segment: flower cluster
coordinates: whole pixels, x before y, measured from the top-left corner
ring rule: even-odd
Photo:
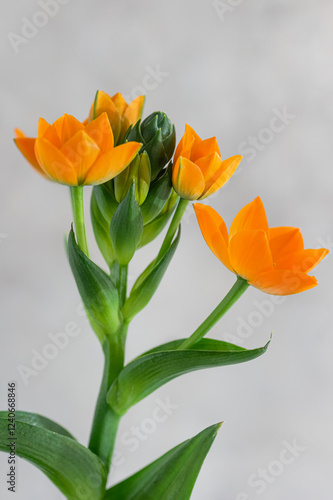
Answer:
[[[134,197],[141,208],[143,228],[137,243],[138,248],[150,242],[163,230],[174,210],[179,196],[178,209],[183,202],[183,211],[188,201],[205,199],[220,189],[231,177],[236,170],[242,158],[239,154],[223,160],[215,137],[202,140],[190,125],[186,124],[184,133],[175,150],[175,127],[165,113],[159,112],[153,113],[141,122],[144,100],[144,96],[139,96],[128,105],[120,92],[111,97],[104,92],[98,90],[87,119],[81,122],[67,113],[50,125],[40,117],[37,138],[28,138],[21,130],[16,129],[16,145],[32,166],[45,178],[70,186],[95,185],[92,201],[92,218],[96,238],[103,255],[110,266],[116,260],[109,229],[112,219],[120,203],[125,199],[134,184]],[[301,234],[298,228],[269,228],[262,201],[258,198],[239,212],[232,225],[229,234],[222,218],[209,206],[196,203],[194,207],[203,236],[213,252],[225,266],[250,284],[268,293],[280,295],[293,294],[309,289],[317,284],[315,277],[307,275],[327,253],[325,249],[305,250]]]

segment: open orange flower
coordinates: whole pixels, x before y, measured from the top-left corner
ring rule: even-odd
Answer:
[[[65,114],[50,125],[41,117],[39,121],[38,135],[36,139],[26,137],[20,130],[16,129],[16,137],[15,142],[18,148],[35,169],[45,177],[54,181],[71,186],[93,184],[102,184],[119,174],[132,160],[141,147],[139,142],[131,142],[115,147],[113,133],[106,113],[102,113],[98,118],[85,125],[72,116]]]
[[[139,96],[128,105],[120,92],[111,97],[103,91],[97,91],[94,102],[91,108],[88,120],[89,122],[101,115],[104,112],[106,112],[112,129],[113,131],[115,144],[121,143],[130,125],[135,125],[141,117],[145,100],[145,96]]]
[[[261,200],[258,196],[254,201],[242,208],[231,225],[229,233],[223,219],[213,208],[200,204],[195,204],[194,207],[200,228],[207,244],[218,259],[230,270],[245,280],[251,285],[267,293],[275,295],[289,295],[304,291],[317,285],[316,278],[307,274],[329,253],[327,249],[305,249],[300,229],[291,227],[277,227],[269,228],[264,207]]]
[[[221,188],[231,177],[237,168],[243,156],[237,155],[224,160],[221,159],[220,151],[215,137],[204,140],[202,140],[190,126],[186,124],[185,133],[178,145],[174,156],[172,178],[173,186],[176,192],[183,198],[189,200],[194,200],[203,199],[211,195]]]

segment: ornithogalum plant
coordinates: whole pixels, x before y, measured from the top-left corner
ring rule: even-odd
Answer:
[[[242,158],[238,155],[223,160],[215,137],[202,140],[188,124],[176,148],[175,127],[164,112],[154,112],[142,121],[143,95],[128,104],[119,92],[112,97],[98,90],[87,119],[83,123],[66,113],[51,125],[41,118],[39,122],[37,138],[30,138],[16,129],[16,145],[33,167],[45,178],[70,187],[74,224],[70,229],[66,248],[71,269],[90,322],[105,355],[105,367],[96,406],[88,448],[81,444],[66,430],[53,421],[38,415],[17,410],[13,418],[17,453],[41,469],[69,500],[189,500],[199,471],[221,424],[211,426],[177,446],[130,477],[108,489],[107,484],[119,422],[130,408],[164,384],[181,375],[199,369],[246,362],[264,354],[268,345],[250,350],[222,341],[205,338],[208,332],[251,285],[266,293],[280,295],[299,293],[317,285],[316,279],[308,274],[328,253],[327,249],[305,250],[300,229],[289,227],[269,227],[262,202],[259,197],[241,209],[228,230],[221,216],[207,204],[195,203],[194,208],[202,234],[213,253],[237,277],[233,287],[192,335],[150,349],[125,365],[126,336],[130,323],[149,302],[157,289],[177,248],[181,235],[180,222],[190,201],[203,200],[220,189],[232,177]],[[158,253],[128,291],[128,267],[136,251],[153,241],[168,225]],[[105,260],[107,272],[90,259],[86,235],[83,205],[83,189],[84,185],[93,185],[91,200],[91,219],[97,244]],[[7,451],[8,412],[0,412],[0,450]]]

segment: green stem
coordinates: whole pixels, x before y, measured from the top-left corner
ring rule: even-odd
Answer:
[[[246,280],[239,277],[238,276],[236,282],[225,297],[206,319],[188,339],[184,341],[178,349],[188,349],[205,336],[208,332],[222,317],[242,295],[249,286]]]
[[[107,403],[106,398],[108,391],[124,365],[125,345],[128,323],[123,323],[116,335],[111,336],[106,339],[103,346],[105,361],[103,376],[96,407],[94,417],[89,444],[89,449],[98,456],[100,457],[109,471],[111,464],[112,458],[120,417],[120,416],[113,411]]]
[[[127,265],[123,266],[119,265],[119,280],[118,284],[119,288],[119,306],[120,310],[121,310],[126,300],[127,296],[127,281],[128,267]]]
[[[180,224],[182,218],[185,212],[188,205],[189,201],[182,198],[180,198],[175,212],[167,232],[156,260],[159,260],[165,253],[168,249]]]
[[[78,245],[83,252],[88,256],[89,256],[86,234],[84,215],[83,194],[83,185],[76,186],[71,186],[70,189],[72,205],[74,221],[75,228]]]

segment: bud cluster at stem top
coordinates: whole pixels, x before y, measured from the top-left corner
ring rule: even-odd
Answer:
[[[154,180],[172,157],[175,147],[176,138],[175,127],[164,112],[154,112],[143,121],[139,120],[135,125],[130,127],[126,135],[125,141],[134,141],[141,142],[143,145],[139,153],[146,151],[149,157],[151,166],[151,180]]]

